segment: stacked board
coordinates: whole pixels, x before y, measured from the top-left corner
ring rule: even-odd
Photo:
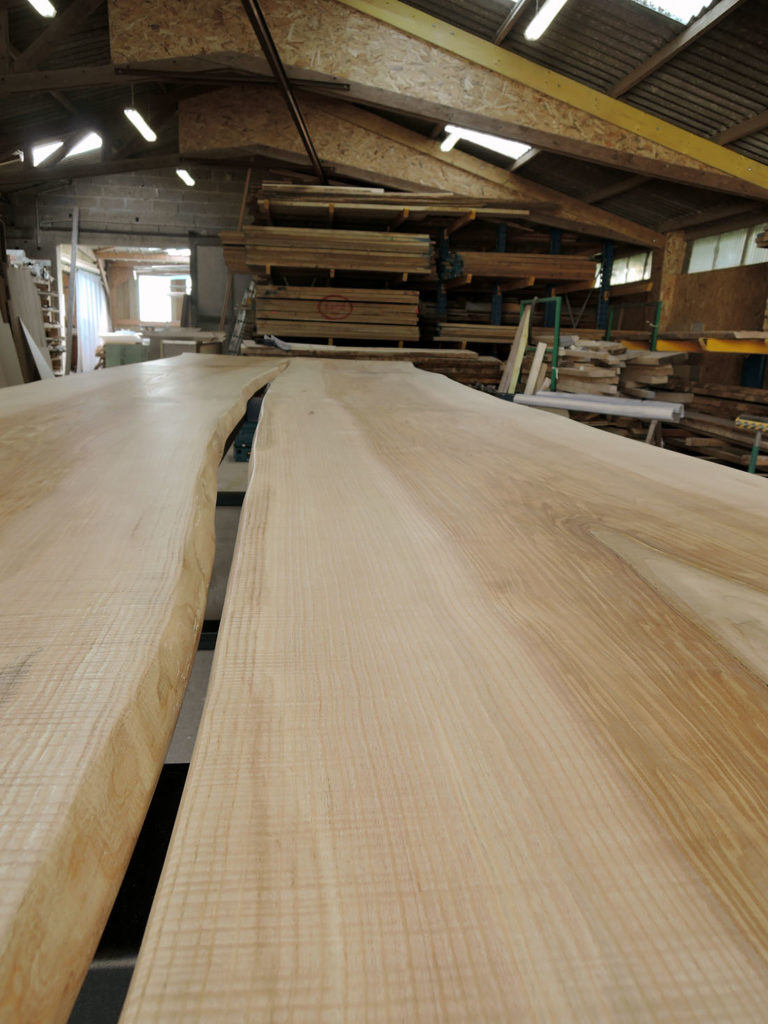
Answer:
[[[225,232],[222,236],[225,257],[231,272],[241,272],[243,267],[254,273],[263,273],[273,268],[296,268],[322,270],[343,270],[405,274],[430,274],[433,265],[432,244],[429,236],[382,231],[256,226],[247,226],[240,232]]]
[[[290,349],[278,351],[281,357],[290,358],[302,357],[384,361],[403,361],[412,362],[416,368],[442,374],[458,382],[474,386],[497,387],[501,376],[502,362],[493,356],[480,356],[472,350],[452,350],[416,348],[362,347],[347,345],[333,346],[290,343]],[[250,345],[243,348],[243,355],[275,357],[276,349],[265,345]]]
[[[418,292],[378,289],[354,289],[301,287],[261,286],[256,289],[256,330],[259,335],[272,334],[287,338],[310,338],[395,341],[419,341]]]
[[[508,325],[501,325],[462,323],[444,323],[439,324],[437,336],[437,340],[442,344],[452,343],[459,344],[463,350],[469,345],[511,345],[514,340],[516,327]]]
[[[595,264],[590,258],[570,255],[553,255],[537,253],[473,252],[463,250],[451,254],[451,258],[446,265],[451,270],[448,276],[455,277],[471,274],[475,277],[488,277],[501,280],[516,278],[550,281],[563,280],[590,281],[594,280]]]
[[[674,428],[664,428],[664,441],[671,447],[709,459],[745,468],[749,465],[750,454],[755,438],[755,431],[736,427],[735,420],[739,417],[758,422],[768,422],[768,389],[724,385],[696,383],[689,385],[690,399],[687,403],[685,420]],[[768,472],[768,440],[764,439],[760,442],[756,468],[758,472]]]

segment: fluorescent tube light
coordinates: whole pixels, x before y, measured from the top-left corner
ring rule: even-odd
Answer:
[[[544,33],[557,15],[565,5],[568,0],[547,0],[529,24],[524,33],[526,39],[532,41],[538,40]]]
[[[133,108],[125,108],[124,113],[127,118],[134,126],[144,139],[150,142],[156,141],[157,135],[138,111]]]
[[[188,186],[192,187],[195,185],[195,181],[189,173],[189,172],[183,169],[177,169],[176,172],[177,176]]]
[[[444,130],[448,135],[441,145],[441,150],[448,152],[461,139],[489,149],[515,160],[529,150],[530,146],[516,141],[473,130],[460,127],[455,125],[447,124]]]
[[[29,0],[30,5],[41,15],[44,17],[51,18],[56,16],[57,12],[49,0]]]
[[[65,160],[78,155],[100,149],[103,143],[102,137],[93,131],[86,136],[74,147],[70,150],[64,158]]]
[[[62,140],[42,144],[32,147],[32,163],[35,168],[64,145]]]

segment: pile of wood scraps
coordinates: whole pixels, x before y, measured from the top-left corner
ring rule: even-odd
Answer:
[[[433,265],[433,246],[429,236],[380,231],[348,230],[258,226],[247,226],[240,232],[224,232],[221,237],[228,268],[234,273],[246,271],[257,274],[269,274],[273,268],[295,268],[332,271],[340,270],[425,275],[431,272]]]
[[[734,424],[738,416],[764,422],[768,422],[768,389],[711,384],[694,384],[690,385],[690,398],[686,406],[686,414],[683,423],[674,428],[664,428],[664,441],[670,447],[711,460],[745,468],[749,465],[751,451],[755,438],[755,432],[739,428]],[[758,472],[768,472],[768,440],[760,442],[756,468]]]
[[[267,285],[256,289],[256,332],[260,335],[272,334],[285,338],[310,338],[395,341],[419,341],[418,310],[418,292],[386,289],[287,287]]]
[[[622,368],[620,386],[623,393],[638,398],[655,398],[655,389],[671,389],[684,387],[686,382],[677,375],[681,365],[687,361],[687,353],[680,352],[646,351],[633,349],[626,353],[626,365]]]

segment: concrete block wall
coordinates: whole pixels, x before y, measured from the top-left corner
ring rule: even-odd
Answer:
[[[30,256],[40,255],[55,245],[70,242],[73,206],[80,208],[80,243],[87,245],[186,247],[190,232],[214,238],[220,230],[236,228],[245,180],[245,170],[201,166],[190,168],[196,183],[195,188],[184,185],[171,168],[147,172],[74,179],[69,182],[11,194],[7,229],[9,246],[25,249]]]

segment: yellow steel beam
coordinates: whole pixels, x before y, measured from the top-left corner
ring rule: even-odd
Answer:
[[[768,190],[768,166],[742,156],[732,151],[559,74],[396,0],[337,0],[347,6],[487,69],[530,87],[616,126],[698,160],[713,168]]]

